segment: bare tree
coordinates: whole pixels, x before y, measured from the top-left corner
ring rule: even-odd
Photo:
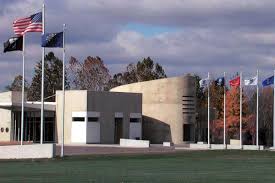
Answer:
[[[69,64],[68,70],[70,82],[73,85],[70,87],[77,89],[84,89],[96,91],[101,91],[105,90],[110,79],[110,76],[109,71],[100,57],[94,57],[88,56],[84,61],[83,63],[73,57],[71,57]]]
[[[12,83],[4,88],[6,88],[6,90],[13,91],[22,91],[22,75],[17,75],[14,79]],[[25,79],[25,91],[27,91],[29,87],[29,85],[27,81]]]

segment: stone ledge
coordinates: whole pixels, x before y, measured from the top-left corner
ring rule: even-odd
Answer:
[[[51,158],[55,157],[55,144],[34,144],[30,145],[16,145],[0,146],[0,159],[34,159]]]

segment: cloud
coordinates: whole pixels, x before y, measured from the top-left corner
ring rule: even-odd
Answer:
[[[234,74],[242,69],[247,75],[255,73],[256,69],[261,69],[266,74],[270,73],[275,61],[275,54],[274,50],[275,42],[275,10],[275,0],[269,0],[178,0],[141,0],[137,1],[121,0],[112,1],[106,0],[95,0],[91,1],[85,0],[67,0],[51,1],[47,0],[46,5],[46,32],[53,32],[61,31],[63,22],[67,24],[67,58],[74,56],[81,60],[90,55],[101,57],[109,67],[112,74],[123,70],[127,64],[138,61],[144,57],[150,56],[156,61],[162,64],[169,77],[185,73],[197,73],[205,76],[209,70],[214,75],[220,75],[225,71]],[[15,0],[9,1],[3,0],[1,4],[0,11],[0,41],[5,42],[13,33],[11,25],[14,19],[29,15],[41,9],[42,0]],[[2,79],[0,83],[0,88],[3,88],[4,84],[10,82],[12,75],[21,74],[20,58],[19,54],[0,54],[0,75]],[[27,34],[27,50],[28,70],[27,77],[31,79],[34,63],[41,59],[41,49],[39,45],[40,39],[39,33],[31,34]],[[144,34],[152,27],[161,27],[172,31],[158,32],[149,36]],[[141,30],[129,28],[128,24],[142,25]],[[55,53],[61,58],[61,51],[54,49]]]

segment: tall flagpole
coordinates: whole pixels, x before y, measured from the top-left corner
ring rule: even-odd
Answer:
[[[273,82],[274,90],[273,88],[274,92],[274,96],[273,111],[273,148],[275,148],[275,69],[274,71],[274,75]]]
[[[259,147],[259,83],[258,85],[259,81],[259,72],[257,69],[257,107],[256,111],[257,109],[256,114],[256,145],[258,149]]]
[[[210,74],[208,71],[208,85],[207,83],[208,91],[208,148],[210,148],[211,147],[210,142],[210,86],[209,88],[210,82]]]
[[[46,48],[42,47],[42,71],[41,88],[41,115],[40,132],[40,144],[43,144],[43,133],[44,117],[44,66],[45,64],[44,63],[45,49]],[[45,32],[45,4],[43,4],[42,15],[42,27],[43,25],[42,32],[42,36]]]
[[[240,72],[240,149],[242,149],[242,72]]]
[[[225,83],[226,79],[225,81],[226,74],[224,71],[224,135],[223,133],[224,137],[224,143],[223,141],[224,145],[225,150],[226,148],[226,81]]]
[[[25,79],[25,35],[23,35],[23,43],[22,50],[23,64],[22,62],[23,67],[22,70],[23,68],[22,77],[22,94],[21,99],[22,97],[22,103],[21,108],[22,106],[21,113],[21,145],[23,145],[23,139],[24,135],[23,137],[24,131],[24,102],[25,98],[24,100],[25,92],[25,81],[24,83]]]
[[[63,24],[63,70],[62,89],[63,96],[62,97],[62,138],[61,153],[61,157],[65,156],[64,155],[64,120],[65,104],[65,34],[66,24]]]

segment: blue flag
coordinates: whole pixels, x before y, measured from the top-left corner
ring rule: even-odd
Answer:
[[[225,84],[225,78],[224,77],[220,77],[215,80],[215,84],[219,86],[224,86]]]
[[[272,76],[268,78],[263,81],[262,84],[264,86],[268,86],[274,84],[274,76]]]
[[[63,48],[63,32],[58,32],[60,33],[47,33],[42,35],[41,42],[41,46],[44,47],[58,47]]]

